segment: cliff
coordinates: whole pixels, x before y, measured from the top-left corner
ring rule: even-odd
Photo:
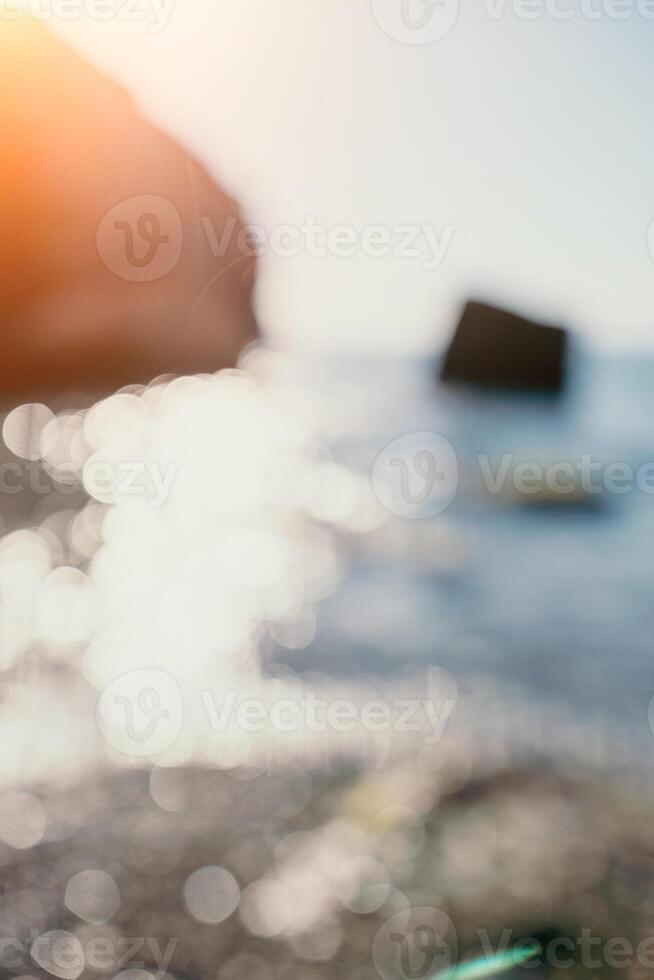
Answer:
[[[0,359],[0,399],[7,401],[72,390],[96,394],[125,384],[146,381],[163,372],[186,373],[215,370],[233,364],[241,348],[258,334],[251,304],[255,267],[236,204],[218,187],[205,169],[171,138],[144,119],[122,87],[102,75],[37,22],[23,17],[13,21],[0,20],[0,305],[2,352]]]

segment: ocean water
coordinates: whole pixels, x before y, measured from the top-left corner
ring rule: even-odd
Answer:
[[[494,472],[500,463],[575,464],[587,456],[605,478],[609,464],[628,466],[634,474],[654,458],[650,422],[654,401],[654,361],[575,354],[565,395],[557,400],[441,387],[434,362],[383,358],[309,358],[264,351],[247,356],[242,371],[161,381],[124,391],[86,409],[16,409],[3,431],[23,460],[3,449],[0,557],[0,685],[4,704],[0,723],[6,772],[28,783],[97,765],[198,764],[226,768],[299,758],[309,769],[331,755],[354,753],[373,766],[394,752],[431,751],[431,741],[398,739],[394,722],[372,748],[365,725],[350,733],[307,731],[302,704],[308,690],[328,705],[344,696],[360,707],[372,699],[432,698],[431,704],[457,703],[441,754],[495,745],[494,767],[505,746],[527,740],[530,754],[573,745],[603,765],[621,764],[621,745],[639,768],[654,757],[651,581],[654,577],[654,495],[637,488],[562,503],[560,495],[535,505],[508,482],[500,494],[485,490],[480,456]],[[408,468],[413,493],[423,482],[417,454],[435,438],[447,441],[459,481],[448,499],[408,506],[379,479],[379,460],[385,461],[384,480]],[[294,734],[271,722],[263,733],[246,732],[233,712],[227,732],[208,711],[257,697],[268,719],[275,701],[291,698],[302,723]],[[137,487],[106,482],[108,473],[138,477]],[[93,463],[104,470],[100,484],[89,475]]]
[[[649,935],[650,806],[641,773],[626,771],[608,788],[573,767],[591,753],[605,780],[627,728],[644,753],[654,740],[648,726],[649,664],[650,494],[605,495],[600,506],[526,506],[512,495],[484,495],[475,476],[478,454],[544,462],[581,457],[639,465],[648,459],[652,369],[644,362],[578,361],[567,399],[557,402],[440,389],[428,362],[292,360],[272,383],[256,383],[257,371],[163,381],[119,394],[82,412],[18,410],[4,437],[60,486],[44,494],[34,484],[0,497],[8,532],[0,540],[1,766],[0,849],[6,882],[1,908],[8,934],[22,939],[10,971],[53,968],[52,935],[69,942],[66,977],[90,967],[91,941],[106,932],[112,972],[123,970],[126,937],[146,936],[142,975],[207,976],[406,976],[396,939],[446,924],[454,955],[479,946],[476,937],[521,937],[563,921],[567,935]],[[338,731],[322,731],[306,746],[273,722],[259,734],[211,726],[198,694],[290,707],[309,691],[328,700],[407,697],[457,701],[440,741],[426,728],[393,755],[400,728],[358,746]],[[421,506],[399,517],[384,509],[375,461],[422,445],[427,432],[448,439],[461,479],[449,506],[423,520]],[[553,727],[573,749],[560,774],[538,764],[506,773],[501,764],[525,759],[497,736],[524,737],[525,725],[499,727],[520,706],[545,721],[539,748],[560,762]],[[146,462],[174,476],[166,492],[147,481],[138,495],[89,473],[92,460],[116,466]],[[261,750],[276,740],[281,751],[273,762]],[[593,741],[597,731],[607,733],[612,746]]]
[[[349,558],[347,574],[339,589],[320,607],[316,640],[293,658],[283,650],[283,661],[335,675],[392,674],[411,664],[431,664],[449,670],[461,685],[481,678],[500,689],[519,692],[529,705],[547,700],[567,706],[584,719],[618,719],[649,745],[648,704],[654,692],[654,496],[636,488],[624,494],[603,493],[596,506],[526,507],[505,496],[480,496],[473,482],[459,479],[459,491],[446,511],[425,520],[396,519],[395,547],[358,549]],[[456,453],[460,473],[479,473],[478,454],[486,454],[494,467],[505,453],[517,461],[578,461],[585,453],[596,463],[622,462],[634,470],[653,459],[654,361],[638,357],[600,357],[577,351],[572,359],[566,392],[561,399],[478,393],[439,385],[434,362],[368,359],[314,363],[304,369],[304,381],[321,399],[325,418],[339,417],[342,427],[332,447],[336,459],[369,476],[377,456],[391,441],[411,433],[428,432],[446,436]]]

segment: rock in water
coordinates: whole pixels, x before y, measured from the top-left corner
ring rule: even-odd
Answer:
[[[551,392],[560,392],[564,382],[567,336],[565,329],[534,322],[510,312],[480,302],[467,302],[441,368],[441,380],[448,382],[462,382],[479,386]]]
[[[0,21],[0,205],[0,327],[3,333],[0,366],[0,398],[7,400],[74,390],[94,394],[130,383],[143,382],[161,373],[211,372],[234,363],[240,349],[258,334],[251,304],[255,261],[236,206],[195,158],[139,114],[127,93],[35,21],[24,17]]]

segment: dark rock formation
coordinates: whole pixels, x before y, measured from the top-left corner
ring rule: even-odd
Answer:
[[[551,392],[560,392],[564,382],[567,335],[564,329],[537,323],[501,309],[478,302],[467,302],[441,368],[441,380],[449,382],[462,382],[479,386]]]
[[[216,370],[233,364],[239,350],[257,334],[251,303],[255,264],[234,202],[218,188],[205,169],[173,140],[141,117],[126,92],[79,57],[38,23],[24,18],[0,21],[0,287],[0,400],[7,401],[73,390],[95,394],[166,372],[185,373]]]

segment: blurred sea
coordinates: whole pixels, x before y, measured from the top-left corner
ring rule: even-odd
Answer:
[[[651,787],[650,670],[651,496],[641,492],[604,497],[601,506],[526,507],[511,497],[480,494],[471,474],[477,453],[545,463],[582,457],[637,466],[649,459],[649,405],[654,363],[577,358],[566,398],[558,402],[440,389],[427,362],[289,359],[255,350],[239,372],[157,381],[79,410],[44,417],[43,406],[19,408],[4,437],[60,485],[57,492],[4,494],[15,510],[0,544],[0,770],[0,854],[7,884],[0,908],[10,936],[73,939],[80,970],[56,971],[32,949],[31,960],[59,976],[81,976],[91,941],[106,933],[116,951],[123,936],[155,937],[160,951],[179,936],[167,976],[354,977],[398,977],[397,939],[427,912],[453,922],[454,952],[477,951],[481,936],[519,938],[563,927],[563,936],[651,936]],[[461,488],[445,511],[425,520],[389,516],[372,491],[373,462],[390,443],[416,431],[445,435],[457,455]],[[89,479],[89,461],[179,464],[163,502]],[[363,707],[406,700],[439,710],[409,736],[389,711],[385,729],[365,727]],[[350,699],[358,725],[294,726],[309,693],[331,707]],[[218,714],[235,701],[265,710],[266,727],[213,724],[205,694]],[[99,874],[109,889],[110,919],[84,915]],[[143,969],[122,971],[155,976],[149,951]]]
[[[260,736],[214,727],[206,711],[206,691],[219,708],[226,698],[301,699],[307,689],[326,701],[431,697],[431,704],[457,703],[442,743],[413,741],[431,765],[448,754],[487,755],[493,767],[514,752],[525,757],[582,753],[600,767],[651,768],[654,744],[648,703],[654,694],[652,659],[654,495],[639,490],[556,505],[525,505],[524,495],[483,493],[478,456],[485,455],[494,472],[505,455],[515,464],[592,461],[598,467],[621,463],[636,471],[654,458],[649,419],[654,405],[654,360],[573,355],[566,394],[558,400],[440,387],[434,362],[385,358],[318,358],[254,350],[239,372],[155,381],[119,393],[86,409],[33,410],[17,408],[3,430],[28,462],[22,478],[42,472],[56,491],[3,492],[1,506],[6,535],[0,543],[0,615],[4,745],[21,745],[4,760],[24,781],[94,763],[102,755],[126,765],[148,756],[165,765],[199,762],[228,768],[275,753],[313,766],[317,754],[359,752],[372,766],[388,752],[414,752],[392,725],[371,749],[370,729],[293,737],[274,727]],[[373,478],[375,460],[403,436],[415,455],[416,432],[446,437],[456,457],[460,485],[449,506],[426,519],[388,513]],[[137,494],[88,485],[93,461],[120,469],[144,461],[173,477],[161,505],[152,505],[152,484],[146,479]],[[126,704],[159,739],[146,747],[132,737]],[[179,718],[167,704],[178,698]]]
[[[481,677],[500,689],[516,691],[534,705],[549,698],[575,709],[580,718],[618,719],[649,739],[648,702],[654,691],[654,608],[650,591],[654,573],[654,497],[637,489],[625,494],[603,494],[600,506],[523,507],[504,498],[480,497],[462,487],[445,512],[427,520],[394,519],[401,525],[394,549],[363,549],[350,557],[348,573],[340,588],[320,608],[317,637],[310,647],[293,657],[284,649],[283,662],[336,675],[397,672],[407,664],[429,664],[448,669],[460,684]],[[623,462],[636,469],[653,458],[654,360],[638,357],[592,356],[578,351],[572,359],[566,393],[560,400],[455,390],[438,385],[434,362],[392,359],[303,362],[303,383],[319,397],[325,418],[339,419],[340,431],[332,446],[336,460],[369,475],[376,456],[393,440],[408,433],[435,432],[448,438],[457,455],[460,473],[477,469],[476,454],[488,454],[495,468],[503,454],[514,454],[515,461],[577,461],[586,453],[597,463]]]

